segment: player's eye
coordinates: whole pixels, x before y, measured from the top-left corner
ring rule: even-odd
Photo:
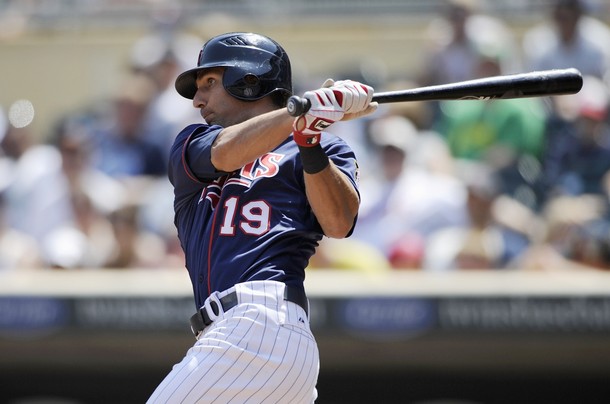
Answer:
[[[210,89],[215,86],[217,82],[217,78],[211,75],[207,74],[199,74],[197,77],[197,88],[200,89]]]

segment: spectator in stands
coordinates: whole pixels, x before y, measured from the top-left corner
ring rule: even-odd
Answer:
[[[554,118],[556,122],[550,128],[546,135],[547,141],[544,159],[544,181],[548,195],[575,195],[588,194],[605,195],[607,191],[605,187],[604,179],[610,172],[610,127],[608,123],[608,111],[610,104],[610,91],[603,81],[593,76],[584,76],[583,87],[579,93],[571,96],[556,97],[557,114]]]
[[[99,127],[95,128],[92,160],[95,167],[110,176],[121,179],[138,176],[148,176],[158,177],[166,175],[166,151],[156,143],[149,139],[144,127],[145,118],[149,106],[155,94],[155,85],[148,76],[141,74],[129,75],[122,84],[113,102],[109,122],[100,122]]]
[[[529,226],[532,243],[509,263],[508,267],[517,269],[543,271],[576,270],[589,270],[602,267],[606,269],[610,268],[608,258],[608,234],[600,234],[599,229],[607,229],[608,222],[603,218],[607,213],[607,207],[604,201],[599,196],[589,195],[574,196],[564,195],[549,199],[539,215],[532,216],[529,221]]]
[[[610,221],[605,218],[600,218],[583,224],[581,231],[576,239],[572,249],[571,258],[580,264],[592,268],[602,270],[610,270]]]
[[[583,0],[554,0],[549,10],[548,20],[536,25],[525,33],[523,39],[523,51],[529,70],[540,70],[575,67],[586,77],[584,90],[580,94],[586,94],[588,106],[580,108],[585,116],[575,119],[580,113],[575,105],[575,100],[584,101],[578,96],[552,97],[546,125],[545,148],[542,164],[543,169],[538,188],[539,210],[551,198],[559,194],[578,194],[584,192],[600,192],[601,177],[608,168],[604,149],[608,148],[603,120],[599,115],[605,107],[593,106],[608,97],[603,92],[605,86],[598,80],[607,80],[610,67],[610,27],[604,22],[590,15],[591,4]],[[596,84],[590,84],[597,79]]]
[[[60,152],[62,164],[62,171],[68,182],[72,194],[85,193],[95,205],[96,209],[106,215],[120,206],[124,202],[126,192],[125,185],[117,179],[110,176],[93,166],[92,158],[95,146],[88,115],[80,113],[72,113],[61,119],[57,125],[49,140]]]
[[[167,159],[175,134],[192,122],[201,119],[196,109],[175,91],[174,84],[177,75],[192,65],[192,55],[197,53],[200,47],[200,39],[191,35],[160,31],[139,38],[132,47],[129,63],[132,74],[142,74],[150,78],[154,84],[154,93],[147,109],[142,125],[147,139],[161,148],[164,152],[164,157]]]
[[[442,162],[451,158],[443,141],[435,133],[421,132],[404,116],[389,115],[380,117],[371,123],[369,131],[379,175],[363,177],[361,181],[361,204],[358,222],[351,237],[366,242],[380,250],[388,258],[391,251],[400,240],[410,234],[416,234],[423,238],[442,227],[465,223],[465,213],[464,206],[465,190],[451,172],[441,171],[451,164]]]
[[[548,113],[541,99],[537,98],[492,100],[470,100],[466,102],[444,101],[440,103],[440,111],[434,129],[445,138],[454,158],[480,161],[495,167],[503,181],[501,192],[508,194],[533,208],[539,204],[540,161],[544,144],[544,136]],[[478,59],[478,76],[483,77],[503,75],[501,60],[504,55],[492,53],[487,55],[482,49]]]
[[[470,100],[466,102],[447,101],[441,102],[441,113],[435,126],[436,131],[442,135],[446,140],[454,157],[462,159],[485,160],[492,149],[501,147],[515,154],[527,153],[539,157],[541,152],[546,116],[546,112],[540,100],[536,98],[510,100]],[[477,76],[486,77],[504,74],[501,61],[503,55],[494,53],[486,54],[481,50],[477,57]]]
[[[478,61],[482,49],[493,49],[495,53],[501,53],[507,56],[502,59],[502,71],[511,72],[516,70],[520,64],[517,42],[511,29],[502,21],[494,17],[482,13],[477,0],[447,0],[444,7],[439,16],[431,22],[427,30],[429,41],[423,49],[427,52],[425,62],[421,68],[418,81],[422,85],[442,84],[479,78],[480,74]]]
[[[608,228],[609,218],[608,206],[610,170],[610,129],[608,125],[609,91],[603,81],[596,77],[584,75],[583,89],[577,95],[557,97],[555,101],[555,114],[551,117],[547,132],[542,178],[543,191],[546,198],[540,213],[543,220],[534,243],[513,265],[519,267],[534,269],[599,268],[610,269],[608,234],[604,231]]]
[[[68,185],[67,190],[70,202],[71,220],[55,228],[45,240],[43,245],[50,266],[61,268],[95,268],[103,266],[118,246],[107,216],[123,204],[127,193],[126,186],[117,180],[92,167],[90,158],[93,146],[88,124],[89,117],[83,114],[73,113],[61,120],[50,137],[51,144],[57,148],[61,157],[61,173]]]
[[[156,235],[143,229],[140,220],[140,207],[138,201],[133,201],[126,204],[119,209],[115,211],[109,216],[117,243],[117,247],[113,253],[113,256],[105,263],[105,267],[116,269],[143,268],[163,268],[166,264],[166,246],[164,241]]]
[[[73,114],[62,120],[52,138],[53,143],[60,152],[62,159],[62,172],[68,184],[73,220],[54,229],[43,245],[48,257],[49,265],[58,268],[119,268],[166,267],[169,263],[166,256],[168,248],[162,235],[153,232],[151,227],[163,221],[164,215],[157,213],[145,223],[141,220],[143,206],[165,200],[153,192],[160,183],[169,183],[165,177],[132,176],[122,177],[112,177],[93,166],[91,158],[95,144],[90,131],[89,117],[85,114]]]
[[[449,227],[439,230],[428,238],[423,266],[426,271],[443,271],[461,269],[499,269],[503,268],[524,250],[529,244],[529,236],[524,229],[517,228],[510,222],[515,219],[511,216],[512,211],[495,209],[500,193],[501,187],[493,167],[481,162],[461,160],[458,165],[458,176],[467,188],[467,204],[468,220],[466,225]],[[510,223],[503,222],[499,219],[503,219]]]
[[[388,258],[391,268],[402,270],[418,270],[423,269],[426,246],[426,241],[424,237],[418,233],[412,232],[414,233],[407,233],[402,235],[389,247]]]
[[[587,14],[587,10],[585,0],[554,0],[551,7],[548,20],[528,30],[523,37],[523,50],[526,64],[530,70],[541,70],[567,68],[575,67],[584,75],[591,75],[602,79],[607,74],[610,66],[610,28],[603,22]]]
[[[8,129],[0,142],[0,149],[5,163],[10,164],[10,181],[4,192],[6,224],[13,229],[26,234],[35,239],[37,243],[41,243],[54,229],[71,221],[73,217],[70,207],[70,197],[67,182],[61,173],[61,157],[55,147],[38,143],[35,136],[31,131],[31,125],[19,129],[9,124]]]
[[[28,269],[41,267],[43,263],[38,244],[32,237],[7,225],[5,218],[6,199],[2,187],[0,183],[0,271],[26,268]],[[4,171],[6,169],[0,160],[0,176],[10,175]]]
[[[4,155],[2,147],[0,150],[0,271],[17,269],[38,267],[42,265],[42,260],[40,254],[38,244],[34,238],[9,226],[6,215],[7,203],[6,191],[12,182],[13,166],[14,162],[11,157]],[[3,110],[0,106],[0,144],[3,144],[4,138],[9,129],[9,124]]]
[[[138,210],[138,225],[141,231],[148,235],[148,239],[157,238],[163,242],[163,257],[157,257],[157,262],[156,266],[167,268],[184,268],[184,255],[173,219],[173,194],[170,183],[166,176],[149,182],[139,193]]]

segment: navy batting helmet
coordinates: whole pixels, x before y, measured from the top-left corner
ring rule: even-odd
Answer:
[[[224,67],[223,86],[229,94],[238,99],[248,101],[258,100],[272,93],[279,93],[287,99],[292,93],[291,68],[288,56],[284,49],[275,41],[263,35],[252,33],[235,32],[216,36],[206,42],[199,54],[197,67],[189,70],[179,75],[176,80],[175,87],[178,93],[186,98],[193,99],[197,90],[196,79],[198,72],[204,69],[216,67]]]

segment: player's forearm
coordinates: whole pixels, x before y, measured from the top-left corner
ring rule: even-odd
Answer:
[[[356,191],[351,183],[345,175],[331,162],[325,169],[315,174],[304,173],[307,196],[312,209],[326,236],[334,238],[342,238],[346,237],[352,227],[359,208],[359,199]]]
[[[212,163],[216,169],[227,172],[231,172],[253,161],[262,155],[272,150],[284,141],[292,131],[293,118],[283,108],[260,115],[238,124],[223,129],[214,144],[212,150]]]

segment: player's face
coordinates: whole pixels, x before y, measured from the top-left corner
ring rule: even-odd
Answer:
[[[231,96],[224,88],[222,82],[223,72],[223,68],[212,68],[201,71],[196,79],[197,91],[193,99],[193,104],[195,108],[199,109],[202,117],[209,125],[214,124],[226,127],[242,122],[251,117],[246,102],[241,101]]]

